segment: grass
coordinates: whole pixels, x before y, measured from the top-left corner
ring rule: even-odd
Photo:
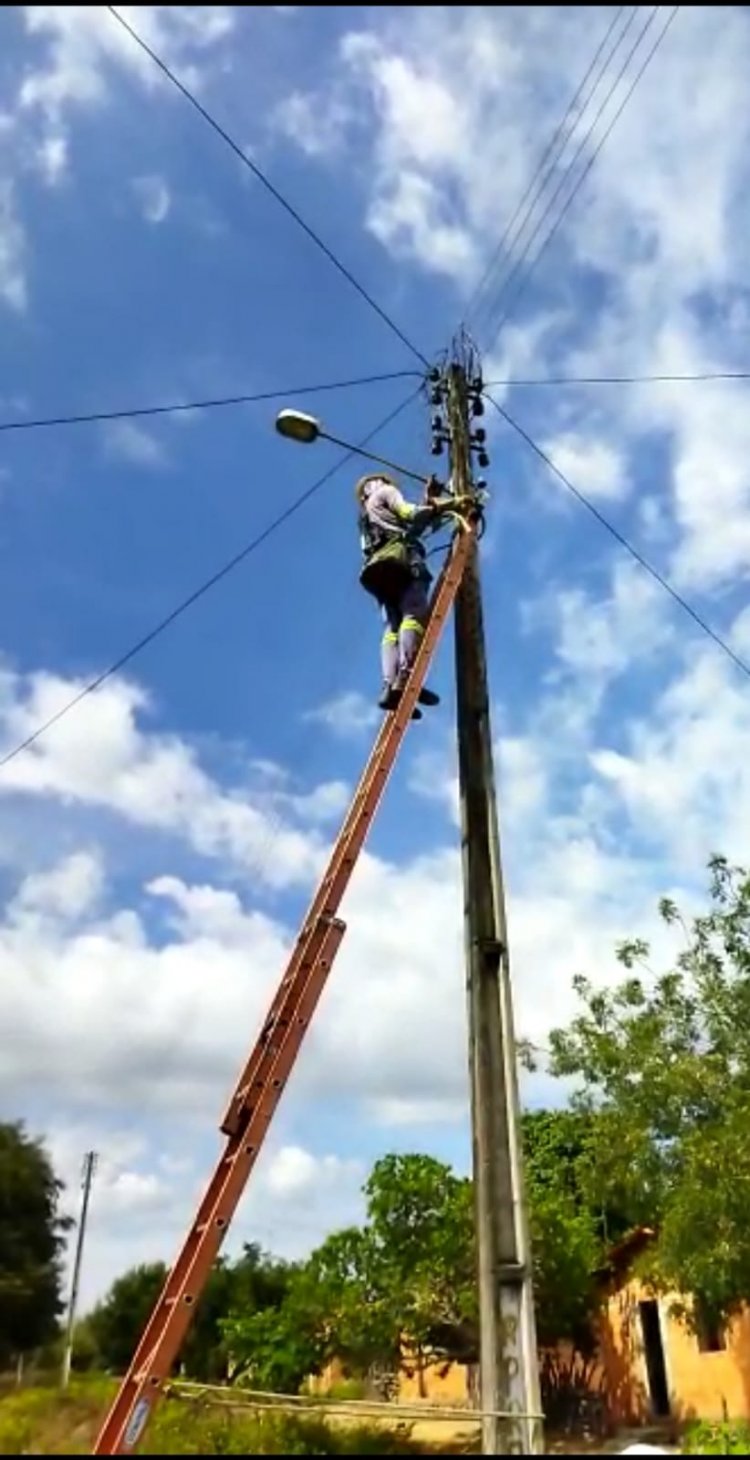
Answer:
[[[408,1428],[371,1424],[332,1426],[322,1418],[254,1411],[238,1412],[213,1404],[166,1400],[161,1403],[139,1449],[141,1454],[160,1455],[190,1454],[229,1455],[275,1454],[316,1455],[421,1454],[422,1448],[411,1440]],[[0,1455],[89,1455],[101,1418],[115,1389],[112,1380],[89,1377],[73,1381],[65,1393],[53,1387],[22,1390],[0,1398]]]
[[[682,1448],[683,1453],[705,1455],[750,1455],[750,1424],[741,1421],[720,1423],[700,1422],[689,1427],[686,1433]]]

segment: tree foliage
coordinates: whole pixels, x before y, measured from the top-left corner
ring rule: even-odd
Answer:
[[[592,1123],[585,1115],[566,1110],[541,1110],[525,1114],[523,1124],[526,1194],[530,1217],[538,1340],[545,1347],[567,1339],[584,1352],[592,1345],[592,1321],[597,1305],[595,1272],[602,1258],[602,1218],[590,1198],[588,1176],[595,1149],[595,1135]]]
[[[396,1370],[403,1355],[420,1374],[428,1363],[449,1361],[476,1362],[478,1341],[473,1199],[471,1183],[431,1156],[389,1155],[376,1163],[365,1186],[366,1220],[363,1226],[333,1234],[292,1275],[284,1301],[277,1309],[233,1314],[226,1328],[231,1347],[244,1359],[254,1383],[271,1388],[296,1390],[307,1373],[318,1372],[335,1356],[352,1375]],[[549,1342],[565,1336],[583,1344],[590,1339],[590,1320],[596,1299],[592,1273],[601,1255],[595,1219],[571,1177],[570,1161],[561,1158],[565,1142],[579,1136],[584,1121],[555,1114],[529,1117],[526,1127],[532,1195],[532,1221],[540,1335]]]
[[[600,1201],[629,1211],[633,1220],[658,1227],[658,1240],[651,1262],[652,1276],[664,1287],[692,1295],[715,1317],[725,1316],[750,1295],[750,1142],[747,1135],[750,1106],[750,875],[717,856],[710,863],[710,910],[688,924],[672,900],[662,900],[660,914],[684,942],[672,969],[655,978],[648,968],[649,946],[638,938],[622,945],[617,954],[628,975],[615,989],[595,989],[587,979],[577,978],[575,986],[583,1007],[568,1029],[556,1031],[551,1038],[554,1074],[578,1079],[577,1110],[596,1120],[598,1159],[589,1179]]]
[[[114,1373],[120,1373],[127,1369],[138,1341],[151,1313],[166,1278],[167,1268],[162,1262],[137,1265],[116,1279],[106,1296],[94,1309],[87,1320],[87,1329],[97,1347],[102,1367]]]
[[[0,1362],[8,1362],[13,1356],[31,1351],[54,1337],[63,1305],[62,1293],[61,1256],[69,1221],[59,1215],[59,1202],[62,1189],[42,1144],[28,1136],[21,1124],[0,1124]]]
[[[232,1376],[232,1353],[224,1332],[224,1323],[230,1311],[250,1312],[278,1306],[286,1292],[290,1270],[288,1264],[269,1257],[255,1244],[247,1244],[236,1261],[221,1257],[215,1264],[196,1310],[180,1356],[181,1369],[187,1377],[205,1383],[219,1382]],[[82,1324],[80,1367],[92,1367],[92,1350],[98,1366],[121,1373],[128,1365],[167,1277],[167,1269],[162,1262],[135,1266],[115,1281],[107,1294]]]

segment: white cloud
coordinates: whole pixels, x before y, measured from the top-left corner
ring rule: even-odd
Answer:
[[[437,272],[468,279],[476,263],[475,250],[467,233],[447,216],[446,206],[439,191],[431,181],[413,172],[403,171],[390,191],[373,202],[368,215],[369,226],[374,235],[399,257],[416,252],[423,263]]]
[[[168,457],[164,448],[154,435],[136,421],[130,420],[120,420],[106,423],[103,428],[103,435],[107,450],[113,456],[137,466],[152,468],[163,468],[167,463]]]
[[[178,836],[203,855],[225,859],[246,870],[252,868],[264,884],[275,888],[307,882],[320,862],[322,847],[314,831],[299,832],[286,818],[245,792],[225,791],[200,768],[193,750],[176,736],[149,734],[137,722],[147,703],[142,691],[133,684],[113,679],[79,705],[75,713],[62,720],[38,742],[4,768],[0,796],[21,793],[110,810],[135,826]],[[83,685],[42,673],[24,682],[7,673],[0,677],[0,727],[5,745],[16,743],[56,713]],[[331,790],[323,794],[331,810]]]
[[[167,218],[171,205],[171,196],[170,191],[164,179],[156,175],[139,177],[132,180],[131,186],[142,215],[145,221],[154,224],[159,224]]]
[[[76,919],[93,910],[103,890],[104,872],[102,860],[98,854],[91,852],[76,852],[50,870],[29,875],[22,883],[11,911],[48,913],[63,919]]]
[[[278,104],[271,119],[272,125],[277,131],[300,147],[303,152],[310,157],[331,156],[345,146],[347,125],[350,119],[348,109],[341,103],[334,102],[326,108],[319,108],[312,98],[296,90]]]
[[[622,456],[611,446],[605,442],[588,439],[583,435],[568,433],[543,443],[544,448],[562,472],[572,479],[574,485],[589,496],[612,500],[622,497],[627,489],[628,483]]]
[[[57,185],[65,174],[68,164],[68,142],[66,136],[61,134],[50,134],[43,139],[36,149],[35,157],[37,165],[45,183],[52,187]]]
[[[16,212],[14,187],[11,179],[0,179],[0,299],[16,311],[24,310],[27,303],[27,289],[25,273],[26,240],[24,230]]]
[[[339,818],[343,813],[350,799],[351,789],[347,783],[337,780],[320,784],[311,792],[301,795],[285,794],[282,803],[288,805],[302,821],[322,824]]]
[[[360,738],[364,733],[372,730],[378,722],[380,713],[372,702],[368,701],[361,693],[353,691],[345,691],[317,709],[307,713],[306,719],[323,724],[334,734],[343,738]]]
[[[737,671],[720,657],[718,651],[709,646],[693,653],[689,667],[672,681],[657,700],[650,718],[632,721],[624,738],[627,750],[614,749],[601,742],[592,752],[592,764],[624,809],[637,835],[660,839],[668,848],[673,864],[684,869],[715,850],[740,861],[747,860],[747,826],[750,815],[750,772],[745,751],[750,725],[750,708],[745,686]]]
[[[24,8],[27,31],[48,43],[45,63],[27,73],[19,90],[20,107],[31,110],[38,108],[57,119],[66,105],[96,105],[106,98],[108,67],[114,64],[136,75],[147,88],[165,83],[155,65],[104,7],[58,6],[33,6]],[[230,10],[225,6],[122,6],[119,13],[136,29],[149,46],[171,63],[183,63],[193,50],[200,53],[225,38],[235,24]]]
[[[353,1175],[355,1179],[363,1177],[362,1164],[356,1160],[346,1160],[330,1155],[319,1157],[299,1146],[289,1145],[280,1147],[267,1164],[264,1174],[264,1184],[274,1196],[291,1197],[295,1199],[308,1198],[316,1188],[329,1189],[348,1176]]]

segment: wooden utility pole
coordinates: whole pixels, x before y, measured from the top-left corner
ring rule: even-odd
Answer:
[[[542,1452],[542,1431],[529,1237],[523,1190],[520,1118],[505,906],[499,840],[479,562],[475,544],[457,596],[455,640],[462,852],[463,866],[473,1161],[480,1320],[480,1406],[485,1415],[482,1425],[482,1451],[486,1454],[534,1454]],[[470,398],[474,370],[470,352],[463,348],[444,375],[453,492],[462,496],[473,492]],[[499,1417],[510,1412],[519,1418]]]
[[[66,1338],[63,1356],[61,1376],[61,1386],[66,1389],[70,1378],[74,1329],[83,1251],[92,1183],[97,1161],[97,1154],[92,1151],[86,1153],[83,1164],[82,1181],[82,1197],[68,1311],[66,1330]]]

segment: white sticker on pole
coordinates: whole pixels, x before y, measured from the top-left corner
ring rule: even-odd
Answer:
[[[124,1446],[128,1449],[134,1448],[143,1432],[150,1412],[150,1402],[145,1398],[141,1398],[135,1406],[124,1434]]]

